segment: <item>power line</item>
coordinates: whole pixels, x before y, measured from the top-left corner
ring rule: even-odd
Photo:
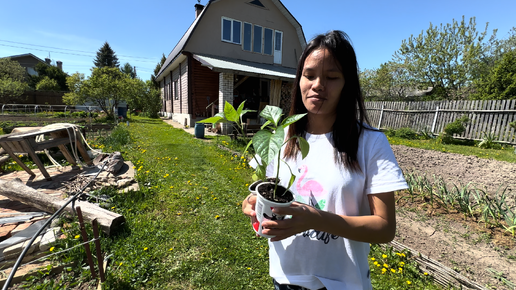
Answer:
[[[33,46],[47,48],[62,50],[77,52],[89,53],[93,53],[92,52],[86,51],[76,50],[61,48],[45,46],[33,44],[24,43],[11,41],[5,40],[0,39],[0,41],[5,42],[19,44]],[[142,57],[134,56],[120,55],[118,56],[134,58],[147,59],[152,60],[153,58]],[[94,52],[93,54],[95,54]]]
[[[8,47],[19,48],[30,50],[34,50],[47,52],[58,53],[63,54],[80,56],[93,57],[97,54],[95,53],[85,52],[91,54],[91,55],[80,54],[66,52],[56,51],[51,51],[42,49],[32,48],[23,47],[11,45],[4,44],[0,44],[0,46],[4,46]],[[145,59],[142,57],[135,57],[120,55],[116,56],[120,59],[129,59],[133,61],[139,62],[154,63],[154,61],[149,61],[134,59],[132,58],[140,58]],[[151,59],[149,58],[144,58],[147,59]]]

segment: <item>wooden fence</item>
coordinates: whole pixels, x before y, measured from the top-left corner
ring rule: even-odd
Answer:
[[[487,101],[477,100],[474,101],[468,100],[461,101],[437,101],[415,102],[366,102],[365,104],[370,121],[373,126],[383,129],[389,128],[396,129],[407,127],[419,132],[424,130],[437,134],[443,131],[445,126],[464,115],[468,116],[470,120],[466,127],[466,131],[462,134],[454,137],[465,139],[476,140],[482,140],[487,132],[496,135],[496,140],[502,143],[516,144],[516,131],[508,125],[516,119],[516,100],[491,100]]]

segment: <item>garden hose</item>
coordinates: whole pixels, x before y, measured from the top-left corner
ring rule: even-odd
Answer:
[[[34,235],[27,245],[23,250],[18,258],[11,271],[3,286],[2,290],[7,290],[14,276],[24,257],[30,248],[33,243],[36,239],[41,233],[52,221],[56,217],[61,213],[61,211],[65,209],[68,204],[75,202],[75,201],[89,185],[93,180],[97,178],[99,174],[103,171],[104,168],[108,161],[104,161],[101,168],[94,177],[89,180],[86,184],[59,209],[56,211]],[[73,203],[72,208],[73,210]]]

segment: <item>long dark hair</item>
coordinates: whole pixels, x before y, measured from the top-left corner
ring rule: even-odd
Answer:
[[[369,129],[365,124],[369,124],[361,90],[359,79],[359,69],[355,53],[348,36],[343,31],[331,31],[327,33],[319,35],[309,42],[302,54],[297,69],[296,76],[293,86],[291,98],[291,107],[289,115],[305,113],[308,112],[302,101],[301,91],[299,85],[306,59],[314,50],[323,49],[327,49],[340,67],[344,76],[345,84],[340,96],[336,111],[336,119],[333,125],[333,144],[335,148],[335,158],[336,162],[341,163],[353,171],[361,170],[357,158],[359,138],[364,129]],[[304,136],[308,119],[306,116],[289,127],[288,134],[288,138],[295,135],[300,136]],[[287,143],[284,155],[285,159],[294,158],[300,150],[295,138]]]

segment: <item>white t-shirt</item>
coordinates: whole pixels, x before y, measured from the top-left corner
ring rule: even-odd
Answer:
[[[367,195],[394,191],[407,188],[407,185],[385,135],[381,132],[370,130],[363,130],[359,143],[357,158],[362,172],[352,172],[334,161],[334,150],[331,133],[318,135],[306,134],[306,139],[310,145],[310,151],[304,161],[299,154],[297,160],[287,161],[296,179],[291,188],[297,201],[311,205],[322,210],[340,215],[355,216],[371,215]],[[329,290],[360,289],[372,289],[367,258],[369,251],[369,244],[355,241],[321,232],[310,230],[277,242],[269,242],[270,275],[280,283],[297,285],[310,289],[317,289],[325,287]],[[280,183],[285,186],[290,178],[290,172],[283,162],[280,166]],[[267,169],[267,176],[276,176],[276,167],[270,163]]]

